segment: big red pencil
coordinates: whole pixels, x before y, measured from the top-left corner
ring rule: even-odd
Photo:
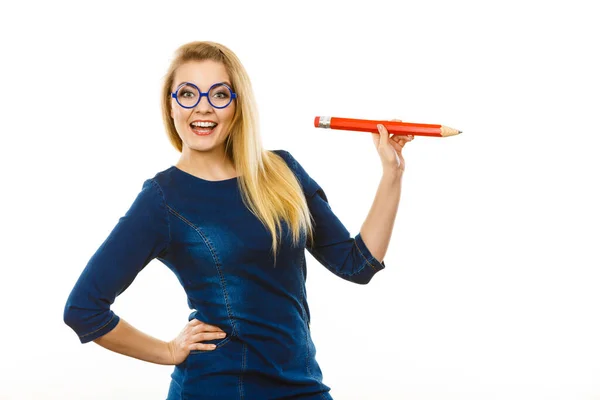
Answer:
[[[316,116],[314,122],[314,126],[320,128],[327,128],[339,130],[360,131],[367,132],[378,133],[377,124],[384,124],[389,133],[403,135],[431,136],[434,137],[444,137],[456,135],[463,132],[446,126],[435,124],[430,124],[414,123],[398,121],[376,120],[355,119],[332,117]]]

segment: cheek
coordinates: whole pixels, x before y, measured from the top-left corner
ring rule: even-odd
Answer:
[[[228,109],[227,111],[223,111],[220,116],[220,118],[222,121],[226,121],[231,122],[235,113],[235,109]]]
[[[174,120],[177,120],[183,118],[188,112],[188,110],[184,109],[177,104],[174,100],[172,100],[171,107],[171,115]]]
[[[172,113],[173,119],[175,124],[178,125],[185,125],[187,120],[187,115],[178,110],[177,111],[173,110]]]

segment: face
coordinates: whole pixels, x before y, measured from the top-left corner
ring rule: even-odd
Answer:
[[[226,108],[214,108],[205,96],[194,108],[182,108],[175,99],[171,97],[171,116],[177,131],[183,143],[183,151],[193,150],[206,152],[215,151],[224,151],[224,142],[227,137],[235,111],[236,103],[235,98]],[[180,66],[176,71],[171,92],[175,91],[182,82],[189,82],[194,84],[203,92],[207,92],[214,83],[225,82],[233,90],[230,79],[222,63],[209,60],[202,61],[190,61]],[[207,129],[197,128],[192,126],[193,121],[208,121],[218,123],[213,129],[207,132]]]

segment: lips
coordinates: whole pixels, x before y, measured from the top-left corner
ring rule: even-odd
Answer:
[[[209,128],[199,127],[195,127],[191,124],[190,123],[190,127],[193,132],[197,135],[202,136],[206,136],[211,134],[218,125],[213,126],[215,127]]]

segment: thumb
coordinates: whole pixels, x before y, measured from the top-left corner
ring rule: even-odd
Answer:
[[[387,130],[382,124],[378,124],[378,128],[380,135],[379,133],[380,138],[380,142],[385,146],[387,146],[388,141],[389,137],[389,134]]]

